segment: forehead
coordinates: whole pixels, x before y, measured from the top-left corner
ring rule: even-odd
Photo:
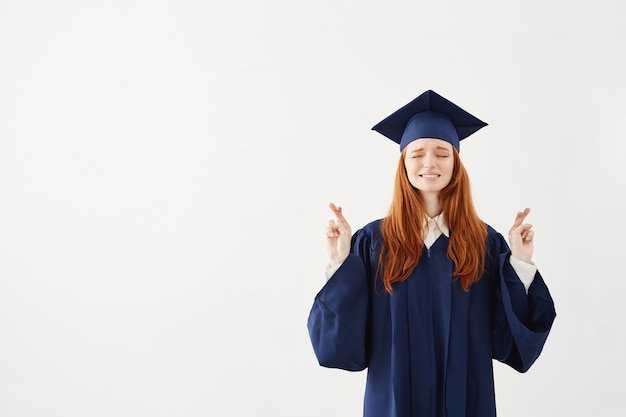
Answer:
[[[453,146],[448,142],[440,139],[432,138],[421,138],[413,141],[409,143],[406,147],[407,152],[423,149],[443,149],[451,151]]]

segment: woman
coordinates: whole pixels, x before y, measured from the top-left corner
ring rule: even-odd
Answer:
[[[486,124],[430,89],[372,128],[400,144],[401,155],[398,166],[392,203],[387,217],[368,224],[353,235],[340,207],[329,204],[337,219],[331,220],[326,232],[330,262],[327,271],[328,281],[315,298],[308,321],[309,334],[320,365],[354,371],[368,369],[364,408],[365,417],[496,416],[492,360],[497,359],[524,373],[539,356],[556,315],[552,299],[541,276],[532,262],[534,230],[524,221],[530,209],[519,212],[509,232],[510,248],[499,233],[479,219],[473,207],[468,177],[458,154],[460,142]]]

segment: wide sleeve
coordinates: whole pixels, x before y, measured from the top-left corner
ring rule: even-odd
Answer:
[[[525,288],[509,262],[510,250],[503,237],[498,234],[489,246],[493,262],[494,273],[493,280],[493,314],[492,343],[494,358],[509,365],[520,372],[526,372],[540,355],[551,328],[556,315],[553,299],[541,275],[538,270],[526,294]]]
[[[367,368],[367,350],[366,343],[368,324],[369,298],[368,270],[370,246],[367,234],[360,230],[353,236],[351,253],[341,266],[332,276],[316,296],[310,312],[307,325],[311,342],[320,365],[332,368],[339,368],[352,371],[359,371]]]

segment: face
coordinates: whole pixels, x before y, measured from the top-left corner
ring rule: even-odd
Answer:
[[[431,193],[437,194],[448,185],[452,177],[454,166],[453,148],[450,143],[439,139],[429,138],[423,138],[412,141],[405,148],[405,153],[404,164],[408,178],[412,186],[424,194]]]

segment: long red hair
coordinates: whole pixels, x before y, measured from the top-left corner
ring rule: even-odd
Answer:
[[[379,268],[382,268],[384,287],[388,293],[392,293],[392,284],[406,280],[419,261],[424,245],[424,235],[423,224],[426,214],[425,206],[420,193],[409,182],[404,164],[405,150],[401,155],[395,177],[394,192],[389,212],[382,222],[381,229],[384,240],[379,260]],[[482,276],[486,251],[487,226],[477,215],[472,201],[469,178],[456,149],[453,148],[454,167],[451,181],[440,193],[443,212],[450,231],[450,236],[447,255],[455,265],[454,275],[460,280],[463,289],[467,290]]]

